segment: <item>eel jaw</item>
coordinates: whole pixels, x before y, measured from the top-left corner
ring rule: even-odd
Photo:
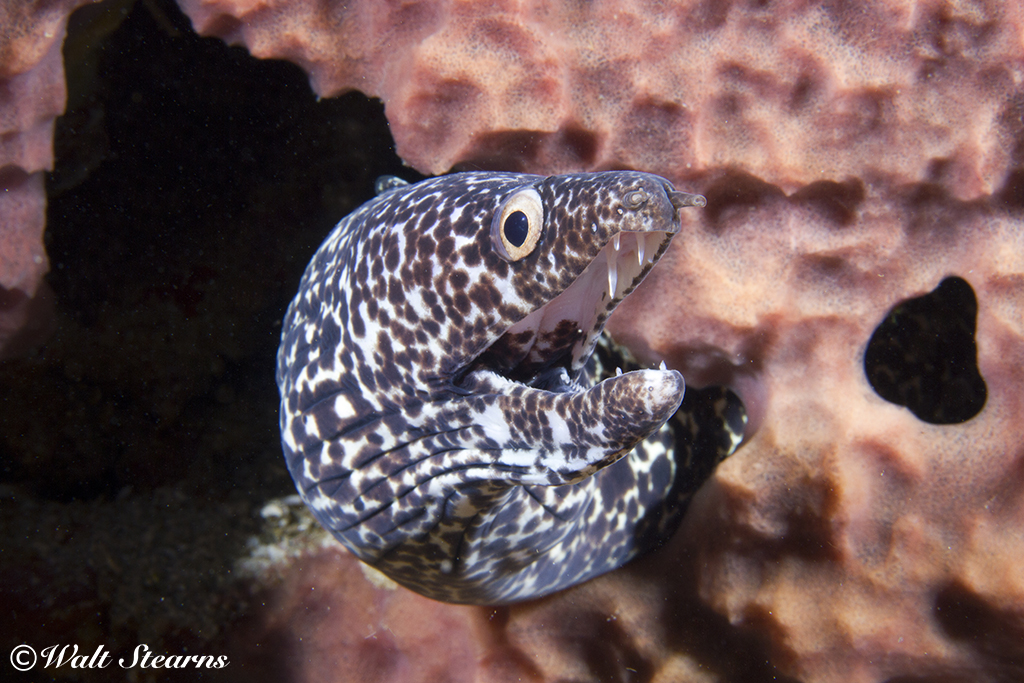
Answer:
[[[650,232],[620,232],[615,235],[575,282],[541,310],[552,309],[544,317],[544,321],[558,318],[564,309],[577,311],[578,315],[575,319],[584,335],[573,347],[567,369],[572,377],[577,377],[592,354],[608,318],[614,310],[643,280],[667,248],[675,232],[654,231]],[[545,329],[542,321],[541,332]]]
[[[660,229],[620,230],[614,232],[581,274],[561,293],[513,325],[477,356],[467,371],[486,370],[496,373],[511,381],[554,392],[579,391],[590,385],[583,371],[596,346],[608,318],[619,303],[636,288],[667,249],[672,237],[680,231],[680,210],[685,207],[703,207],[707,203],[703,196],[675,190],[669,183],[662,181],[661,188],[665,194],[659,197],[662,213],[656,221]],[[633,209],[644,205],[648,199],[642,196]]]
[[[596,345],[608,318],[617,305],[641,282],[667,248],[676,231],[658,231],[641,232],[621,231],[613,236],[575,281],[553,299],[512,326],[478,358],[479,365],[495,371],[509,379],[549,391],[570,391],[586,389],[582,372]]]

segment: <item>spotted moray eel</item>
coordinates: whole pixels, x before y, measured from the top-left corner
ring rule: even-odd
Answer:
[[[440,601],[496,605],[545,595],[616,568],[668,535],[677,524],[690,494],[737,442],[744,416],[718,395],[704,420],[675,416],[685,390],[681,374],[666,368],[623,371],[601,333],[611,311],[643,279],[679,229],[681,208],[704,205],[702,197],[677,191],[662,177],[632,171],[555,176],[473,172],[444,176],[409,185],[396,180],[382,184],[380,195],[341,221],[312,258],[284,320],[276,376],[281,395],[281,432],[288,468],[312,514],[356,556],[406,587]],[[710,455],[699,455],[687,439],[712,424]]]

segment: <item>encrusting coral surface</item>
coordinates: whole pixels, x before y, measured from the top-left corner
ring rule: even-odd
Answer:
[[[316,93],[329,97],[354,88],[384,100],[399,155],[419,171],[442,174],[455,166],[479,166],[546,173],[626,167],[656,171],[673,179],[696,177],[714,169],[737,167],[790,193],[817,180],[843,180],[848,176],[904,182],[937,181],[954,197],[969,198],[998,191],[1014,158],[1018,114],[1024,9],[1018,4],[927,1],[836,3],[637,2],[481,2],[441,0],[401,3],[325,3],[318,0],[180,0],[198,32],[245,45],[256,57],[289,59],[306,69]]]
[[[628,167],[660,173],[709,196],[702,219],[686,226],[663,264],[614,318],[611,331],[649,361],[665,358],[695,384],[726,381],[739,390],[753,418],[746,443],[705,488],[678,543],[690,550],[700,598],[733,624],[761,634],[779,671],[806,681],[869,681],[970,672],[974,680],[1007,680],[1024,667],[1024,576],[1016,568],[1024,554],[1024,442],[1016,422],[1024,412],[1024,170],[1024,7],[960,2],[771,3],[500,3],[434,2],[340,5],[181,1],[199,31],[244,44],[258,57],[286,57],[305,67],[318,94],[329,95],[355,88],[383,99],[400,156],[423,172],[443,172],[451,168],[503,168],[543,173]],[[952,365],[891,340],[887,363],[864,363],[874,332],[889,316],[946,336],[926,312],[904,313],[900,302],[927,295],[949,276],[960,277],[976,306],[961,323],[968,340]],[[917,417],[914,383],[947,388],[938,408],[961,416],[955,421]],[[890,403],[872,386],[909,368],[911,377],[888,382],[910,398]],[[959,364],[982,383],[939,371]]]
[[[42,239],[45,220],[44,172],[53,168],[53,128],[55,118],[64,111],[66,92],[61,49],[68,15],[76,8],[93,0],[64,0],[57,2],[25,2],[6,0],[0,4],[0,359],[17,351],[48,328],[49,295],[41,279],[49,267]]]
[[[666,360],[693,384],[728,383],[742,396],[751,418],[746,441],[698,494],[681,531],[667,547],[620,571],[542,601],[498,610],[445,606],[370,580],[351,558],[327,543],[298,553],[259,551],[282,560],[267,587],[266,611],[235,638],[239,662],[253,643],[287,631],[287,671],[298,680],[328,680],[342,657],[352,672],[378,672],[388,680],[430,680],[441,671],[470,680],[601,680],[613,673],[623,680],[1010,681],[1024,678],[1024,485],[1024,156],[1024,8],[1018,3],[927,1],[839,3],[632,2],[578,3],[439,1],[347,4],[307,0],[178,0],[198,32],[245,45],[255,57],[289,59],[305,69],[317,94],[329,97],[354,88],[382,99],[401,158],[422,172],[489,167],[543,173],[628,167],[661,174],[708,197],[708,208],[686,220],[662,264],[611,320],[610,330],[646,361]],[[3,161],[3,183],[20,187],[49,162],[41,152],[33,163]],[[25,72],[6,50],[0,75],[10,80]],[[437,641],[463,644],[448,657]]]
[[[747,400],[757,428],[736,455],[722,464],[691,511],[681,542],[692,548],[701,598],[735,624],[758,630],[772,641],[773,662],[788,674],[812,681],[879,681],[913,673],[940,677],[951,671],[971,671],[971,680],[1013,680],[1024,661],[1024,574],[1018,569],[1024,544],[1024,448],[1018,420],[1024,411],[1024,235],[1019,214],[994,202],[918,201],[869,193],[845,225],[820,207],[777,196],[746,206],[728,208],[678,242],[669,259],[614,322],[615,331],[642,354],[665,357],[694,380],[732,381]],[[922,420],[909,409],[883,399],[871,385],[864,360],[875,330],[900,302],[928,295],[949,275],[960,275],[977,297],[976,357],[986,394],[978,412],[965,422],[948,424]],[[907,383],[928,383],[944,359],[912,356],[928,349],[926,342],[907,348],[902,365],[922,367]],[[958,390],[946,400],[955,405],[971,397],[957,382],[973,368],[974,353],[945,380]],[[934,309],[904,323],[940,324]],[[973,332],[974,310],[964,311]]]

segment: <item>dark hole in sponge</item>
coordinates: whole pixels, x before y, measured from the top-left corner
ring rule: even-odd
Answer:
[[[935,290],[923,296],[905,301],[894,307],[873,333],[866,350],[864,362],[868,382],[884,400],[907,407],[920,420],[934,424],[956,424],[970,419],[981,411],[987,398],[987,387],[977,367],[977,351],[974,337],[978,303],[972,288],[964,279],[955,276],[944,279]]]

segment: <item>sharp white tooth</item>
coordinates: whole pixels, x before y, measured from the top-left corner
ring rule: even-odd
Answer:
[[[617,233],[613,238],[613,247],[615,251],[619,251],[620,247],[620,241],[621,233]]]
[[[609,262],[608,267],[608,276],[609,296],[610,300],[615,298],[617,282],[617,265],[614,260]]]
[[[623,373],[621,367],[618,367],[616,370],[616,376],[621,376]]]
[[[637,252],[638,264],[642,267],[644,263],[646,240],[644,235],[637,235]]]
[[[667,369],[665,362],[662,360],[658,369],[663,371]]]

